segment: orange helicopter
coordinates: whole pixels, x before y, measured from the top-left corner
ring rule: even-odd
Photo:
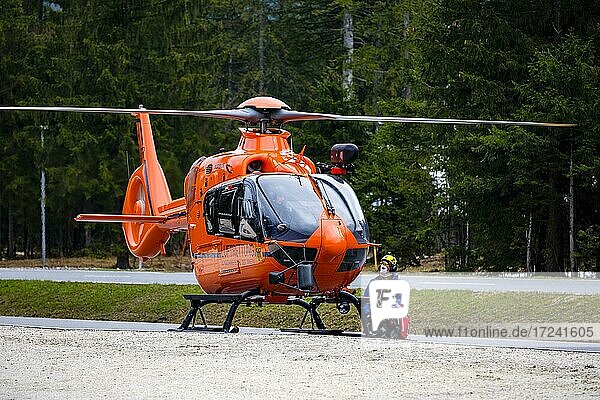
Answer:
[[[206,294],[183,296],[191,302],[191,308],[179,329],[202,329],[229,332],[238,330],[231,325],[239,304],[252,302],[300,305],[306,312],[298,330],[310,332],[325,332],[325,326],[316,309],[324,302],[335,303],[341,313],[348,313],[352,303],[360,314],[360,301],[345,288],[357,277],[366,261],[370,246],[368,225],[354,191],[341,177],[351,170],[359,149],[353,144],[337,144],[331,148],[331,165],[321,174],[314,163],[302,151],[296,155],[289,145],[290,132],[283,129],[283,124],[294,121],[323,120],[445,124],[481,124],[564,127],[575,125],[552,123],[366,116],[351,116],[293,111],[283,102],[271,97],[255,97],[241,103],[237,109],[195,111],[65,107],[0,107],[0,111],[39,111],[131,114],[135,117],[141,164],[130,177],[121,215],[81,214],[75,218],[80,222],[105,222],[122,223],[127,245],[132,254],[141,259],[148,259],[165,253],[165,245],[173,232],[186,231],[194,274]],[[198,159],[191,167],[184,184],[184,197],[173,200],[154,146],[150,115],[177,115],[229,119],[245,123],[237,149]],[[208,327],[201,308],[211,303],[230,303],[230,309],[222,327]],[[311,318],[312,329],[301,329],[308,314]],[[196,328],[195,320],[199,310],[204,325]]]

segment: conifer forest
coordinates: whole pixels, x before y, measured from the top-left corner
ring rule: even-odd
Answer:
[[[393,253],[403,265],[416,265],[427,256],[443,255],[448,271],[600,271],[600,2],[589,0],[312,0],[3,0],[0,5],[0,106],[73,106],[197,110],[234,108],[252,96],[274,96],[299,111],[343,114],[558,122],[578,124],[573,128],[442,125],[315,121],[286,124],[293,136],[293,149],[319,162],[327,162],[334,143],[355,143],[361,149],[354,173],[347,178],[355,189],[370,225],[371,241],[383,244],[383,251]],[[126,249],[120,224],[79,224],[72,219],[79,213],[120,213],[128,179],[139,161],[133,117],[126,115],[0,112],[0,258],[39,257],[41,250],[40,174],[43,169],[46,181],[46,228],[48,257],[119,255]],[[177,116],[152,116],[157,151],[174,198],[182,196],[184,179],[194,159],[235,147],[239,139],[237,122]],[[171,239],[167,251],[181,253],[185,235]]]

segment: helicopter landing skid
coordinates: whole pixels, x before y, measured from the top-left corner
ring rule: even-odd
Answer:
[[[190,302],[190,308],[183,322],[175,331],[181,331],[192,330],[196,331],[234,333],[239,332],[239,328],[232,325],[235,314],[239,306],[244,303],[256,303],[261,306],[265,301],[265,297],[259,294],[259,290],[251,290],[240,294],[187,294],[183,297]],[[315,297],[309,302],[301,298],[291,297],[283,304],[301,306],[306,310],[299,328],[281,328],[281,332],[294,333],[302,333],[324,335],[349,336],[360,336],[359,332],[347,332],[337,329],[326,329],[317,309],[322,303],[338,303],[343,302],[352,303],[360,313],[360,302],[351,293],[340,291],[337,298]],[[222,326],[208,326],[202,308],[209,304],[230,304],[229,310]],[[302,328],[309,314],[310,315],[311,329]],[[202,326],[196,326],[196,318],[199,312],[202,322]]]
[[[340,329],[313,329],[291,328],[281,328],[280,331],[285,333],[308,334],[316,335],[337,336],[362,337],[362,333],[360,332],[344,331]]]
[[[253,290],[238,294],[206,294],[202,295],[192,294],[183,295],[185,299],[190,301],[190,309],[181,325],[175,330],[180,331],[191,330],[211,332],[216,332],[235,333],[239,332],[239,328],[232,325],[233,319],[239,305],[245,302],[255,302],[262,304],[264,297],[259,295],[258,290]],[[202,311],[202,307],[209,304],[231,304],[225,320],[223,326],[208,326],[206,320]],[[202,320],[203,326],[195,326],[196,318],[198,311]]]

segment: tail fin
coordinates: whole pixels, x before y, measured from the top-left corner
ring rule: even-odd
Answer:
[[[148,113],[141,113],[137,115],[136,126],[141,165],[143,169],[144,182],[146,187],[152,215],[158,215],[160,207],[164,206],[172,201],[171,194],[162,168],[158,160],[154,143],[151,125]]]
[[[136,125],[141,164],[134,172],[130,178],[127,189],[123,209],[123,215],[159,216],[161,208],[172,202],[170,191],[162,168],[158,161],[148,113],[141,112],[136,115],[137,119]],[[123,228],[128,247],[132,254],[138,257],[147,258],[153,257],[164,251],[164,245],[170,237],[170,232],[166,227],[152,222],[148,223],[136,221],[134,222],[123,222]]]

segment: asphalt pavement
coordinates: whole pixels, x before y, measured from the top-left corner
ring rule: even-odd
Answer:
[[[413,335],[408,336],[408,341],[468,346],[489,347],[502,347],[509,348],[566,351],[587,352],[600,353],[600,343],[593,342],[512,339],[500,338],[456,337],[427,337],[423,335]],[[0,325],[56,329],[75,329],[109,331],[131,331],[154,332],[164,332],[177,329],[177,324],[134,322],[86,320],[0,316]],[[277,329],[240,327],[239,334],[270,335],[298,335],[299,333],[283,332]],[[208,332],[192,331],[185,331],[180,334],[205,334]],[[208,334],[224,334],[212,332]]]
[[[463,275],[451,273],[436,273],[434,274],[400,274],[401,278],[409,282],[411,289],[455,290],[464,290],[490,292],[534,292],[600,295],[600,279],[589,279],[558,277],[532,277]],[[0,270],[0,279],[62,281],[104,283],[137,284],[164,284],[193,285],[197,283],[193,272],[155,272],[139,270],[99,270],[22,268],[5,268]],[[376,276],[372,273],[363,273],[349,286],[353,288],[366,287],[369,281]]]

